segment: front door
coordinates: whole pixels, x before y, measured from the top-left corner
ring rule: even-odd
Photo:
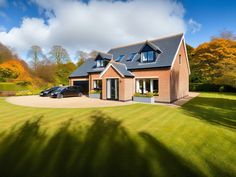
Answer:
[[[118,100],[118,87],[119,89],[118,83],[118,79],[107,79],[107,99],[114,100]]]

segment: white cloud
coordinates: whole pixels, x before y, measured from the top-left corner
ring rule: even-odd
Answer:
[[[195,33],[201,30],[201,26],[203,26],[201,24],[197,22],[192,19],[191,18],[188,22],[188,31],[192,32],[190,33]]]
[[[89,51],[95,49],[106,51],[111,48],[116,46],[140,41],[178,33],[186,31],[186,24],[183,18],[184,16],[184,8],[181,4],[171,0],[134,0],[126,2],[116,1],[103,1],[93,0],[86,4],[80,1],[68,0],[32,0],[43,10],[45,15],[47,15],[47,20],[45,21],[39,18],[24,18],[20,27],[13,28],[7,32],[0,32],[0,38],[1,42],[14,48],[20,54],[24,53],[28,50],[30,46],[36,44],[41,46],[47,51],[52,45],[57,44],[61,45],[68,49],[71,53],[78,49]]]

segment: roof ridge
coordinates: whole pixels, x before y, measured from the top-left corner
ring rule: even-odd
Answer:
[[[144,43],[148,41],[151,42],[158,40],[169,38],[181,35],[184,35],[184,33],[178,33],[178,34],[167,36],[159,38],[148,40],[146,40],[144,41],[131,44],[124,45],[112,48],[108,51],[108,52],[114,49],[122,48],[130,46],[134,46],[135,45]]]

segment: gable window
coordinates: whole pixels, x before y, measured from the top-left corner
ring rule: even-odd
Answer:
[[[179,57],[179,64],[182,64],[182,59],[180,54]]]
[[[145,52],[142,52],[141,55],[141,62],[153,62],[155,59],[155,55],[154,51],[149,51]]]
[[[104,60],[100,60],[102,59],[96,61],[96,62],[98,69],[100,67],[104,67]]]
[[[118,62],[122,60],[123,59],[125,55],[121,55],[115,60]]]
[[[127,61],[132,61],[136,55],[136,53],[131,53],[128,58]]]

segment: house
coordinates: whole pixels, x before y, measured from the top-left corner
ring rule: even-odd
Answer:
[[[95,58],[88,59],[75,71],[69,76],[70,85],[80,85],[88,92],[92,90],[100,89],[102,92],[101,98],[114,100],[125,101],[131,100],[136,92],[142,93],[153,92],[158,92],[159,96],[155,97],[155,101],[162,102],[171,102],[184,97],[188,95],[189,89],[189,80],[190,68],[183,34],[179,34],[173,36],[152,40],[142,42],[110,49],[107,53],[99,52]]]

